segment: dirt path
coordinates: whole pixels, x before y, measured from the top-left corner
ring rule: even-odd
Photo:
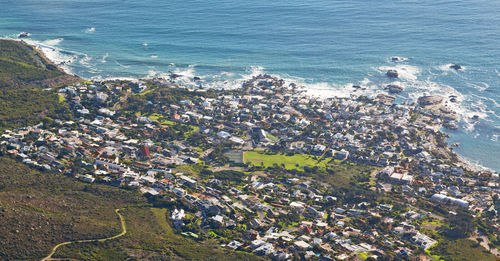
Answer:
[[[486,236],[482,233],[476,230],[475,235],[469,237],[469,239],[479,243],[481,246],[487,250],[497,258],[497,259],[500,258],[500,252],[499,250],[495,248],[491,248],[489,245],[490,242],[487,236]],[[482,238],[482,240],[480,243],[477,238]]]
[[[122,215],[119,213],[120,209],[115,209],[116,214],[119,216],[121,224],[122,231],[120,234],[110,237],[101,239],[97,239],[81,240],[64,242],[54,246],[48,256],[42,259],[42,261],[55,260],[73,260],[75,259],[63,258],[52,258],[52,256],[60,246],[68,245],[74,243],[80,243],[99,242],[103,242],[121,237],[127,233],[126,224],[124,219]]]

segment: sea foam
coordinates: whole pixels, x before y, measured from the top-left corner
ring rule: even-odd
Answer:
[[[107,53],[102,57],[101,62],[101,63],[105,63],[108,61],[106,60],[109,56],[109,53]]]

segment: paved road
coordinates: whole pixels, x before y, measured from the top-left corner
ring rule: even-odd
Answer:
[[[101,239],[97,239],[81,240],[64,242],[57,245],[53,247],[53,248],[47,257],[43,258],[42,261],[55,260],[73,260],[75,259],[61,258],[52,258],[52,256],[60,246],[68,245],[74,243],[80,243],[99,242],[103,242],[114,239],[118,238],[126,234],[127,232],[125,221],[122,215],[119,213],[120,209],[115,209],[116,214],[119,216],[121,224],[122,231],[120,234],[110,237]]]
[[[225,170],[242,171],[246,171],[246,169],[237,167],[216,167],[209,169],[214,172],[219,171]]]
[[[213,152],[214,149],[211,148],[207,150],[201,154],[200,158],[202,158],[202,159],[209,155],[212,151]]]

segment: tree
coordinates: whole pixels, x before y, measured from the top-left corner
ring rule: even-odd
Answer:
[[[445,235],[451,238],[465,238],[469,236],[474,232],[475,228],[473,221],[473,217],[467,212],[461,209],[457,209],[457,214],[455,215],[450,214],[448,217],[449,224],[450,224],[449,228],[445,231]]]

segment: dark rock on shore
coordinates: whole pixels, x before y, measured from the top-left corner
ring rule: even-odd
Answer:
[[[434,96],[423,96],[419,98],[418,99],[418,104],[421,106],[437,105],[442,103],[444,99],[442,96],[436,95],[432,95]]]
[[[402,87],[399,85],[393,84],[389,84],[391,85],[387,85],[386,88],[390,93],[399,93],[403,91],[403,87]]]
[[[196,81],[200,81],[201,79],[201,78],[196,76],[192,78],[194,79],[192,80]]]
[[[172,79],[175,79],[183,76],[179,74],[172,73],[168,76]]]
[[[388,104],[388,105],[393,103],[394,102],[396,98],[392,96],[384,94],[378,94],[376,97],[376,99],[382,103],[387,104]]]
[[[362,90],[366,90],[366,88],[359,85],[353,85],[352,88],[356,89],[354,91]]]
[[[278,77],[272,76],[268,74],[262,74],[255,76],[248,80],[243,83],[242,87],[245,88],[255,87],[259,88],[266,89],[277,87],[283,87],[283,86],[285,82],[283,79],[279,79]],[[288,84],[292,88],[296,88],[297,86],[293,83]]]
[[[452,130],[457,130],[458,128],[458,126],[456,122],[454,121],[450,121],[446,122],[442,125],[446,128]]]
[[[399,75],[398,74],[397,70],[391,70],[393,69],[389,70],[388,70],[386,74],[389,78],[398,78]]]
[[[459,117],[457,113],[451,109],[447,107],[443,107],[443,105],[438,111],[442,119],[450,121],[458,121]]]

